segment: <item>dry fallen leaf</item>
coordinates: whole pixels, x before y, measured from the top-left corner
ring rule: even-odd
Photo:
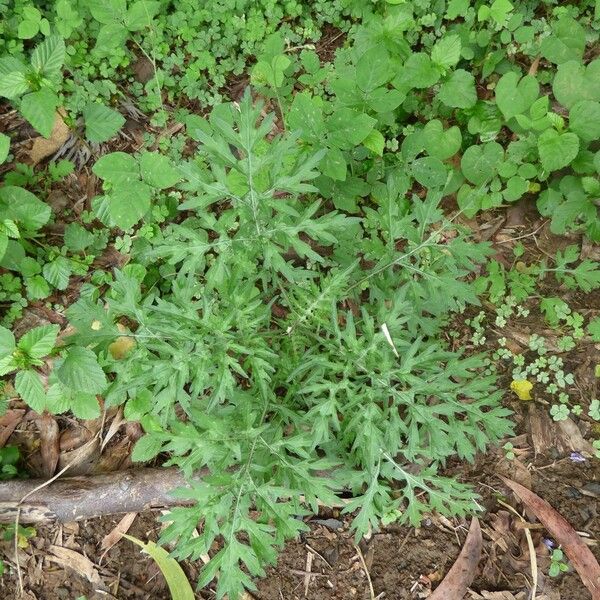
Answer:
[[[475,576],[482,550],[482,536],[479,522],[477,518],[473,517],[467,538],[461,551],[457,559],[440,585],[434,591],[429,598],[429,600],[462,600]]]
[[[59,546],[53,545],[49,549],[54,556],[48,556],[50,560],[59,564],[62,566],[73,570],[84,577],[93,584],[99,587],[103,587],[103,582],[94,564],[87,558],[81,554],[73,550]]]
[[[8,411],[0,417],[0,448],[4,447],[13,432],[23,419],[26,411],[23,409],[13,409]]]
[[[103,552],[99,560],[101,563],[105,555],[114,545],[120,541],[124,533],[127,533],[137,515],[137,512],[131,512],[126,514],[110,533],[103,538],[101,544],[101,549]]]
[[[500,476],[502,480],[535,515],[561,547],[578,573],[583,583],[592,595],[592,600],[600,600],[600,565],[590,550],[567,520],[561,515],[547,502],[530,490],[515,482]]]
[[[41,136],[34,139],[32,148],[29,153],[29,157],[33,165],[37,164],[45,158],[53,154],[62,147],[65,142],[69,139],[70,134],[70,130],[64,121],[60,111],[55,113],[55,120],[53,129],[50,138],[47,139]]]

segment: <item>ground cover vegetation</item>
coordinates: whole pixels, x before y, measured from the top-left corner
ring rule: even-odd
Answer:
[[[416,525],[427,512],[464,515],[480,508],[471,488],[440,472],[450,458],[468,461],[512,432],[510,412],[502,403],[496,365],[510,362],[513,392],[526,401],[534,384],[543,386],[554,420],[584,413],[599,419],[598,400],[574,401],[566,390],[573,381],[559,356],[582,341],[600,342],[599,316],[581,315],[558,296],[539,297],[536,285],[551,276],[561,288],[589,293],[600,287],[600,270],[594,259],[580,259],[580,242],[600,242],[600,60],[598,56],[599,2],[420,0],[306,2],[277,0],[208,2],[134,0],[31,2],[0,2],[0,93],[4,108],[17,111],[37,135],[52,140],[61,126],[68,128],[71,146],[85,149],[66,160],[57,148],[38,166],[20,159],[10,135],[0,133],[0,299],[3,308],[0,347],[4,407],[16,395],[35,411],[93,419],[110,406],[123,406],[125,419],[140,422],[145,433],[134,448],[133,459],[179,466],[191,486],[174,492],[194,503],[168,513],[162,539],[177,559],[211,557],[197,585],[215,582],[217,597],[238,598],[276,557],[283,542],[307,528],[301,517],[325,504],[352,514],[356,540],[381,525],[404,520]],[[515,265],[508,269],[493,258],[494,248],[467,226],[476,216],[532,198],[554,234],[568,235],[576,242],[539,262],[528,261],[523,244],[515,246]],[[528,354],[514,354],[498,335],[493,348],[485,344],[489,319],[499,329],[534,307],[561,336],[551,351],[541,336],[530,336]],[[84,167],[99,181],[84,210],[52,207],[47,195]],[[66,328],[48,322],[23,332],[18,326],[31,303],[40,303],[69,322]],[[452,322],[465,311],[472,315],[473,343],[463,352],[452,343]],[[136,149],[119,147],[130,115],[144,115],[148,124]],[[109,247],[126,257],[118,268],[102,269],[98,260]],[[318,43],[324,31],[336,42],[328,53]],[[16,474],[15,461],[7,459],[3,474]]]

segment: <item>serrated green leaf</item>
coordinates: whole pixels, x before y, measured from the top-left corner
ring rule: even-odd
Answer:
[[[4,163],[8,156],[10,148],[10,138],[4,134],[0,133],[0,165]]]
[[[16,346],[16,344],[14,336],[10,330],[0,325],[0,358],[3,358],[8,355],[12,354]]]
[[[91,349],[75,346],[68,349],[65,357],[62,363],[55,371],[58,378],[65,386],[76,392],[83,392],[89,394],[101,394],[104,390],[107,384],[106,377],[102,369],[98,363],[96,356]]]
[[[162,450],[162,440],[158,437],[148,433],[137,441],[133,449],[131,457],[133,462],[144,462],[152,459]]]
[[[101,412],[97,397],[93,394],[88,394],[80,392],[73,392],[71,396],[68,400],[68,407],[78,419],[90,420],[100,417]]]
[[[66,289],[68,285],[72,270],[70,260],[63,256],[59,256],[43,266],[43,274],[46,280],[54,287],[60,290]]]
[[[22,71],[15,71],[5,74],[0,74],[0,96],[3,96],[9,99],[14,99],[18,97],[29,90],[30,88],[26,73]]]
[[[35,359],[40,359],[45,357],[51,352],[55,345],[57,336],[60,329],[58,325],[44,325],[33,328],[22,336],[18,342],[17,347],[31,357]]]
[[[105,142],[117,134],[125,122],[125,118],[118,112],[106,106],[96,103],[91,103],[84,108],[83,115],[85,123],[86,133],[87,140],[97,143]]]
[[[20,227],[34,232],[47,223],[51,215],[51,209],[47,204],[38,199],[35,195],[21,187],[13,186],[2,186],[0,189],[0,207],[3,211],[4,216],[16,223]],[[3,202],[5,206],[1,206]]]
[[[31,59],[31,63],[34,69],[45,76],[50,77],[59,74],[65,61],[66,51],[65,44],[61,36],[56,35],[51,35],[35,47],[32,53]]]
[[[37,412],[42,413],[45,408],[46,402],[46,397],[45,390],[39,375],[34,371],[29,369],[18,372],[15,379],[15,388],[17,392],[21,397],[31,408]]]
[[[461,40],[459,36],[455,34],[451,34],[446,36],[434,44],[431,53],[431,58],[434,63],[446,69],[456,66],[460,58],[462,46]]]
[[[94,243],[96,236],[78,223],[69,223],[65,228],[64,239],[64,243],[67,248],[73,252],[82,252]]]
[[[43,137],[50,138],[54,126],[56,115],[56,109],[59,103],[57,95],[45,88],[38,91],[29,93],[22,97],[20,106],[20,110],[22,114],[29,122]]]

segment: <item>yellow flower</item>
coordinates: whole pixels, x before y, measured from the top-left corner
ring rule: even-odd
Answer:
[[[509,388],[517,395],[519,399],[524,401],[528,400],[532,400],[531,391],[533,388],[533,384],[527,380],[513,380]]]

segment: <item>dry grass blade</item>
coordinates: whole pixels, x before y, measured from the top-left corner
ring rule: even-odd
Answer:
[[[468,587],[474,579],[477,567],[481,556],[482,548],[482,535],[480,525],[478,519],[473,516],[467,538],[463,547],[457,559],[446,576],[438,587],[434,591],[429,598],[429,600],[462,600],[467,592]]]
[[[511,480],[501,477],[502,481],[506,484],[535,515],[561,547],[578,573],[583,583],[592,595],[592,600],[600,600],[600,566],[591,551],[581,539],[577,533],[564,517],[557,512],[551,505],[530,490]]]

